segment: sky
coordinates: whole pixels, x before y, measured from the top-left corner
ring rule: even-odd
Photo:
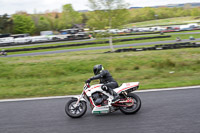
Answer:
[[[10,15],[15,13],[17,11],[25,11],[29,13],[41,13],[47,11],[47,10],[52,11],[59,11],[59,13],[62,9],[62,5],[67,4],[72,4],[73,8],[76,10],[90,10],[90,8],[88,6],[88,0],[0,0],[0,15],[4,14],[6,13]],[[130,4],[130,6],[139,7],[144,7],[161,5],[172,4],[186,3],[193,2],[200,2],[200,0],[124,0]]]

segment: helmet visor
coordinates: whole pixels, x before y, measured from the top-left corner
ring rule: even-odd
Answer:
[[[99,74],[98,73],[98,68],[94,68],[93,70],[95,75]]]

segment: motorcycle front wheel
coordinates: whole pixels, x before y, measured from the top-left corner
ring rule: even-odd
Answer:
[[[130,92],[127,96],[127,97],[132,99],[133,101],[134,102],[132,106],[126,107],[120,107],[120,111],[125,114],[134,114],[138,112],[140,110],[141,106],[141,101],[139,97],[135,94],[131,93]]]
[[[75,106],[75,105],[77,101],[77,99],[73,99],[69,100],[66,104],[65,109],[66,114],[70,117],[73,118],[77,118],[81,117],[85,114],[87,109],[87,105],[86,102],[82,101],[81,100],[77,106]]]

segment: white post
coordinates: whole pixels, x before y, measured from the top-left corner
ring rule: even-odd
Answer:
[[[112,41],[112,35],[110,35],[109,40],[110,47],[112,51],[113,53],[114,51],[114,49]]]
[[[110,35],[109,40],[110,47],[112,51],[113,53],[114,51],[114,49],[112,39],[112,35]],[[112,18],[110,12],[109,13],[109,27],[111,30],[112,26]]]

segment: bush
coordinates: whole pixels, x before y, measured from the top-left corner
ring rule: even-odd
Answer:
[[[176,65],[176,63],[169,59],[166,59],[166,60],[159,62],[154,62],[152,65],[152,67],[163,68],[175,67]]]
[[[135,66],[134,69],[135,70],[139,70],[141,68],[139,66]]]

